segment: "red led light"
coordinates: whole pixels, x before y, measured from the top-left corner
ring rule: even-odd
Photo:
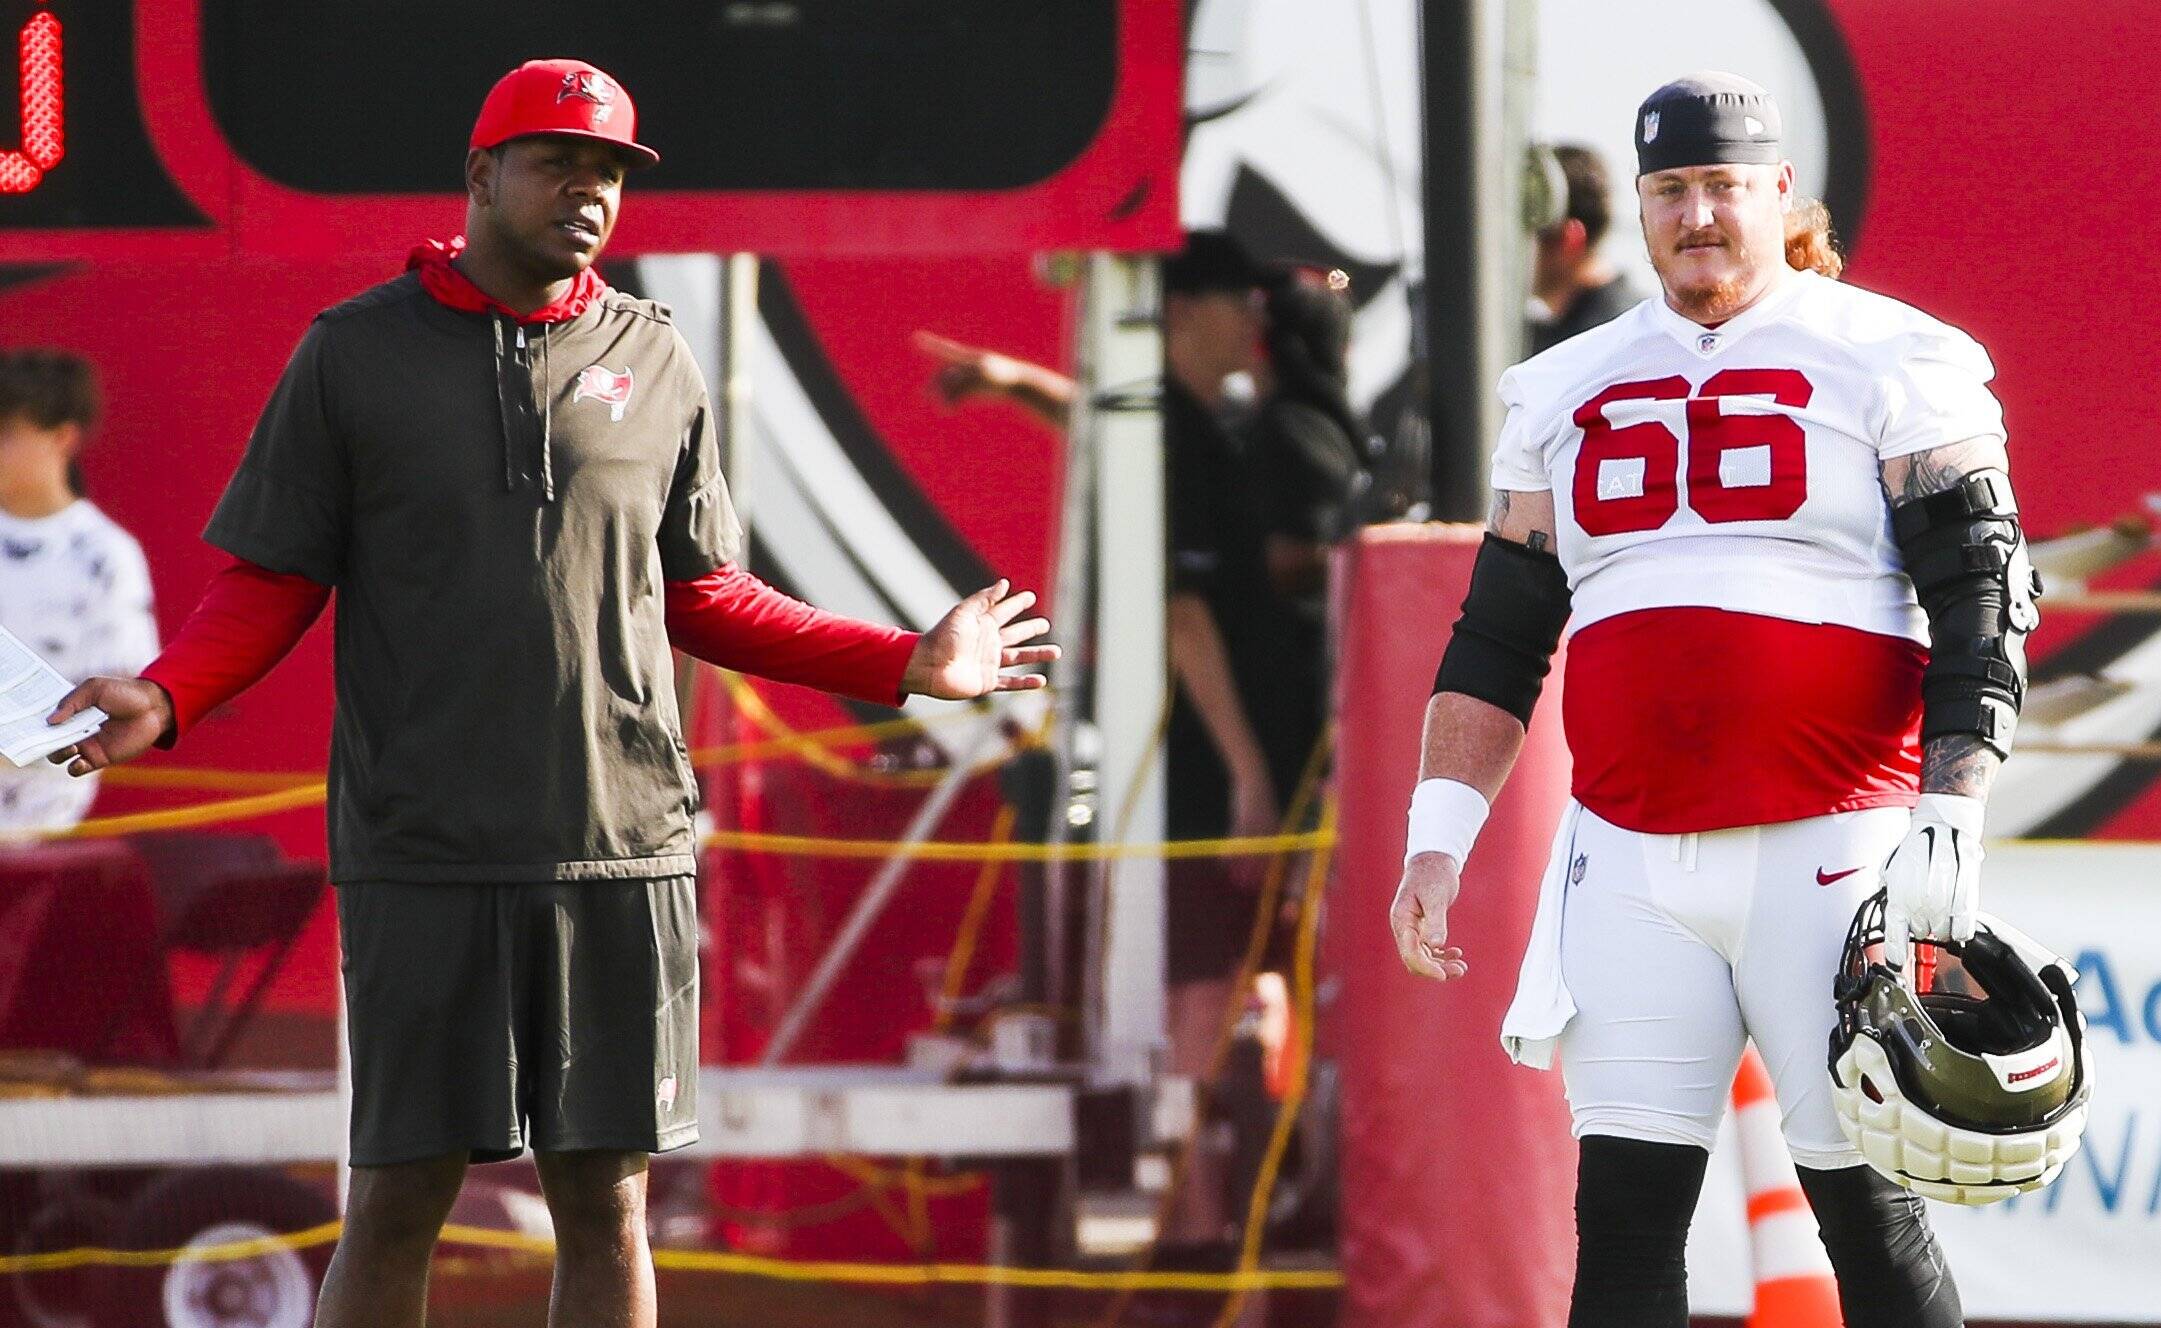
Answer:
[[[33,15],[19,32],[18,95],[22,138],[20,150],[0,150],[0,194],[29,193],[64,156],[64,95],[62,73],[62,24],[52,13],[41,11]]]

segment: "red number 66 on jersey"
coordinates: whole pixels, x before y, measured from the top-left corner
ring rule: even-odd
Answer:
[[[1814,393],[1810,381],[1798,371],[1782,369],[1726,369],[1712,376],[1692,397],[1689,381],[1680,376],[1611,385],[1578,408],[1572,419],[1585,434],[1574,469],[1572,492],[1575,519],[1586,534],[1603,536],[1654,530],[1666,524],[1681,507],[1677,479],[1682,443],[1664,423],[1654,419],[1618,428],[1608,421],[1605,407],[1621,401],[1686,399],[1689,507],[1709,523],[1786,519],[1794,514],[1806,498],[1806,439],[1801,423],[1785,415],[1725,414],[1720,398],[1731,396],[1767,397],[1791,409],[1805,408]]]

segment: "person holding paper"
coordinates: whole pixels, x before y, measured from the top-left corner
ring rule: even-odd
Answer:
[[[716,664],[892,705],[909,693],[961,700],[1044,682],[1009,670],[1055,659],[1032,598],[1000,581],[963,599],[924,634],[841,618],[787,597],[745,571],[705,383],[664,307],[609,288],[593,265],[614,227],[628,174],[658,157],[638,141],[630,94],[583,61],[548,59],[514,69],[487,95],[466,154],[466,236],[417,248],[406,273],[320,315],[302,338],[209,525],[206,538],[234,556],[170,647],[138,679],[100,678],[81,686],[55,714],[97,705],[111,721],[59,757],[83,773],[182,737],[201,715],[268,672],[336,592],[337,712],[328,784],[331,867],[342,925],[353,1092],[351,1203],[315,1321],[318,1328],[418,1328],[430,1255],[468,1164],[535,1151],[558,1242],[551,1324],[652,1326],[654,1292],[644,1213],[647,1157],[697,1140],[696,788],[676,713],[669,643]]]
[[[148,566],[138,542],[84,496],[78,455],[98,425],[103,406],[94,368],[85,358],[63,350],[30,348],[0,351],[0,625],[72,683],[100,674],[131,674],[144,667],[157,652],[158,635]],[[75,780],[35,759],[21,768],[0,760],[0,838],[72,828],[86,816],[97,794],[96,777]]]

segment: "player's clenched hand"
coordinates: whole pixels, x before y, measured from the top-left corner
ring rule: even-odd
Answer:
[[[52,753],[47,759],[55,764],[65,764],[70,775],[79,776],[139,757],[159,739],[174,720],[170,700],[162,687],[148,680],[94,677],[80,684],[64,698],[48,720],[56,725],[91,707],[102,709],[110,717],[96,734],[74,745]]]
[[[1010,583],[1003,579],[961,600],[920,639],[905,668],[902,687],[905,692],[950,700],[968,700],[996,691],[1026,690],[1046,685],[1042,675],[1009,673],[1004,670],[1051,662],[1060,656],[1055,644],[1027,644],[1049,631],[1049,622],[1040,616],[1017,620],[1036,601],[1033,591],[1009,595]]]
[[[1447,945],[1447,912],[1460,890],[1459,868],[1454,859],[1444,853],[1419,853],[1408,860],[1391,909],[1390,919],[1399,954],[1406,967],[1415,974],[1444,981],[1465,976],[1468,967],[1459,948]]]

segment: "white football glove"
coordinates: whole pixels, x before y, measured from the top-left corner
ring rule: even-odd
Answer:
[[[1964,941],[1973,936],[1979,899],[1979,875],[1983,854],[1981,839],[1985,803],[1979,798],[1949,794],[1922,794],[1905,837],[1892,853],[1882,873],[1886,890],[1885,961],[1903,970],[1909,966],[1911,938]]]

